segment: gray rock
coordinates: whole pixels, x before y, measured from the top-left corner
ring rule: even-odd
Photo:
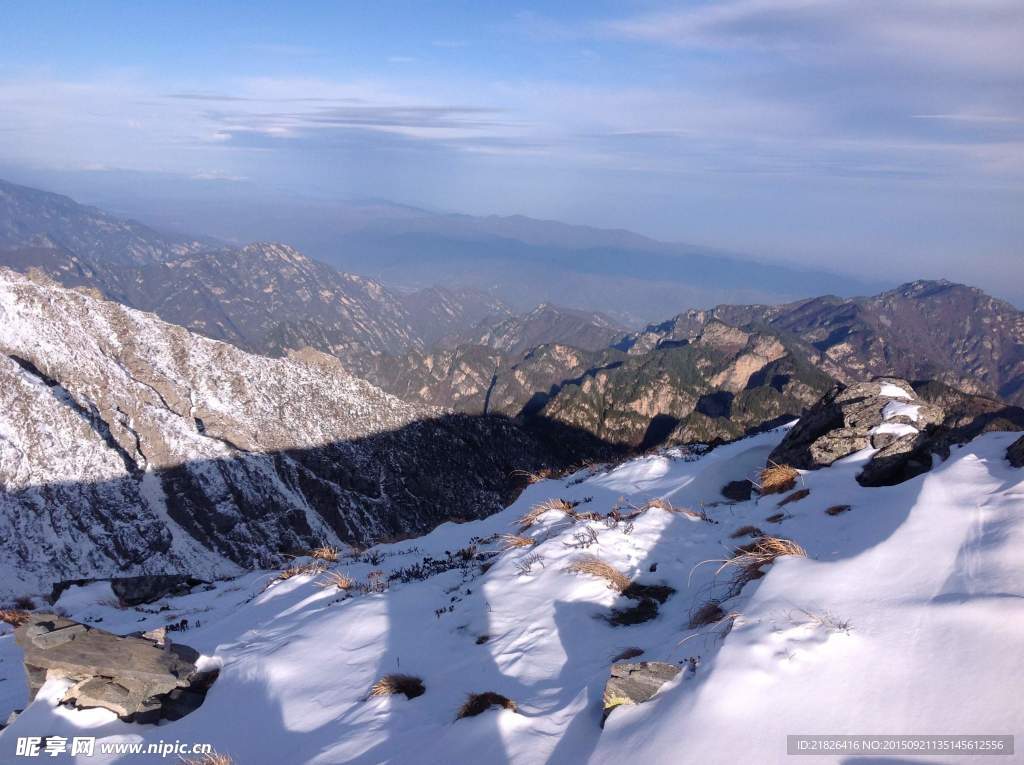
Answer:
[[[198,706],[211,682],[209,676],[198,672],[194,666],[199,653],[189,647],[173,645],[163,649],[149,640],[133,637],[123,637],[51,614],[33,614],[30,620],[15,630],[16,643],[23,649],[31,699],[48,678],[63,677],[75,682],[62,699],[81,708],[106,708],[128,721],[154,722],[164,716],[176,718]],[[184,691],[195,694],[184,703],[171,694]],[[165,702],[169,708],[165,716],[163,709]]]
[[[666,683],[676,678],[681,670],[677,665],[661,662],[620,662],[612,665],[609,679],[606,684],[603,696],[604,713],[605,719],[616,706],[640,704],[648,700]]]
[[[722,487],[721,494],[728,499],[740,502],[747,501],[751,498],[754,486],[750,480],[744,479],[732,481]]]
[[[928,469],[931,464],[930,455],[922,452],[931,432],[943,422],[944,413],[942,409],[918,397],[908,382],[893,378],[882,378],[847,386],[839,384],[809,410],[770,455],[770,461],[803,469],[819,469],[868,446],[879,450],[857,479],[863,485],[876,486],[899,481]],[[909,404],[917,407],[917,418],[885,410],[890,403]],[[912,433],[874,432],[882,423],[911,426],[917,431]],[[894,385],[906,393],[906,397],[883,394],[884,386]]]
[[[1024,435],[1013,443],[1007,450],[1007,458],[1013,467],[1024,467]]]

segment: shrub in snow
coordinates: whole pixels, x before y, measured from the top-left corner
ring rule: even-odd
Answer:
[[[794,487],[800,473],[794,468],[788,465],[769,462],[768,466],[760,471],[758,482],[755,484],[760,494],[765,495],[790,491]]]
[[[420,678],[404,674],[390,674],[382,677],[374,683],[370,691],[370,697],[388,696],[398,694],[404,694],[409,700],[425,694],[425,686]]]
[[[481,693],[471,693],[457,712],[456,719],[476,716],[494,707],[500,707],[514,712],[518,712],[516,703],[504,695],[494,692],[485,692]]]

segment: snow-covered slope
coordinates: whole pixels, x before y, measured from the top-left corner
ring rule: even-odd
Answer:
[[[506,422],[439,417],[440,411],[404,402],[343,371],[337,361],[314,351],[279,360],[253,355],[161,321],[154,316],[0,269],[0,603],[21,592],[39,593],[59,579],[178,571],[202,578],[238,572],[240,566],[269,565],[271,557],[324,542],[366,542],[425,530],[448,518],[484,516],[509,500],[513,469],[537,469],[544,452]],[[456,496],[466,504],[453,511]]]
[[[128,631],[188,618],[194,628],[172,636],[203,651],[223,672],[200,709],[182,720],[157,727],[126,724],[99,710],[76,712],[51,706],[61,689],[56,682],[0,736],[0,757],[10,754],[19,735],[96,735],[104,741],[207,741],[246,765],[289,763],[784,763],[787,734],[1024,733],[1024,716],[1015,679],[1024,674],[1024,471],[1010,467],[1004,453],[1017,434],[991,433],[957,449],[932,471],[895,487],[864,488],[855,479],[871,449],[799,478],[808,495],[779,507],[779,494],[734,504],[720,502],[723,483],[755,474],[784,433],[775,431],[719,448],[699,458],[676,450],[533,485],[507,510],[481,521],[444,525],[424,537],[343,558],[333,567],[365,583],[376,570],[392,577],[388,591],[352,595],[318,587],[309,575],[273,582],[274,572],[252,573],[212,590],[168,600],[169,611],[116,610],[74,591],[63,602],[77,618],[102,618],[103,628]],[[602,730],[602,689],[614,658],[627,648],[643,649],[641,659],[679,663],[684,671],[646,704],[614,709]],[[595,554],[641,584],[668,584],[676,590],[651,622],[615,627],[606,620],[613,610],[635,605],[595,579],[565,570],[581,554]],[[803,545],[808,557],[781,557],[729,598],[733,568],[718,568],[747,537],[733,535],[748,524]],[[549,497],[579,502],[576,513],[632,512],[658,497],[699,512],[687,514],[654,507],[627,521],[577,520],[553,509],[523,533],[537,544],[501,552],[497,534],[518,531],[517,518]],[[366,696],[375,679],[396,671],[421,677],[427,692],[418,698]],[[456,722],[456,711],[469,692],[498,691],[516,702],[519,712],[493,710]],[[18,653],[10,636],[0,637],[0,703],[16,704]],[[689,625],[702,605],[719,598],[726,620],[690,629]],[[429,557],[441,572],[418,580],[415,567]],[[801,762],[856,762],[839,756],[801,758]],[[95,757],[81,763],[135,760]]]

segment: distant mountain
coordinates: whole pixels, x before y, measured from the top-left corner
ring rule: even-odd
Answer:
[[[485,516],[507,504],[522,487],[521,471],[535,471],[578,458],[563,433],[550,440],[501,417],[443,416],[438,409],[406,403],[343,371],[336,359],[309,350],[281,360],[252,355],[120,305],[0,269],[0,557],[12,566],[17,580],[0,582],[0,600],[18,590],[38,592],[57,579],[177,571],[206,578],[280,560],[283,554],[324,543],[362,543],[428,529],[444,520]]]
[[[1024,312],[975,288],[943,281],[916,281],[872,297],[846,299],[828,296],[781,305],[720,306],[708,311],[690,311],[628,337],[619,347],[640,354],[660,345],[690,342],[708,321],[718,320],[740,326],[764,325],[801,343],[809,359],[825,372],[842,381],[864,380],[876,375],[893,374],[909,379],[938,379],[972,393],[995,394],[1012,403],[1024,403]]]
[[[598,312],[588,312],[562,308],[548,304],[542,304],[528,313],[509,316],[499,321],[484,321],[456,338],[449,338],[444,344],[450,347],[466,344],[483,346],[512,354],[521,354],[540,345],[558,343],[585,350],[598,350],[606,348],[629,331],[624,325]]]
[[[81,205],[68,197],[13,184],[0,180],[0,248],[15,248],[27,246],[65,250],[87,259],[99,258],[110,264],[141,266],[161,262],[169,257],[188,255],[210,246],[214,240],[192,239],[164,234],[136,222],[118,219],[95,208]]]
[[[103,206],[172,230],[200,231],[235,243],[255,240],[288,242],[313,259],[377,280],[390,288],[408,291],[440,284],[449,288],[470,287],[490,293],[520,314],[542,303],[604,313],[634,326],[671,316],[688,307],[709,307],[722,303],[777,303],[831,293],[843,296],[873,294],[893,286],[891,282],[831,273],[826,269],[775,265],[705,246],[661,242],[626,230],[577,225],[516,215],[473,216],[426,210],[381,200],[331,200],[282,196],[242,185],[194,182],[164,196],[146,187],[144,179],[112,174],[106,180],[91,179],[87,188],[67,177],[52,181],[101,201]]]
[[[432,348],[440,344],[449,345],[458,341],[453,339],[470,332],[483,323],[492,323],[513,316],[513,309],[490,293],[472,288],[450,288],[439,286],[432,286],[399,296],[409,315],[409,323],[417,329],[424,347]]]
[[[261,242],[236,248],[214,241],[171,236],[76,203],[67,197],[0,182],[0,264],[25,272],[35,268],[65,286],[90,288],[128,306],[156,313],[165,320],[252,352],[281,356],[289,350],[310,347],[346,359],[357,353],[398,353],[429,349],[446,338],[462,335],[486,320],[508,318],[513,310],[491,293],[470,288],[430,287],[406,293],[395,292],[370,279],[338,271],[283,244]]]

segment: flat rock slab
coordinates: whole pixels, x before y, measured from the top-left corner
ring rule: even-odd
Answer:
[[[682,669],[676,665],[663,662],[620,662],[612,665],[609,679],[606,684],[603,697],[605,719],[616,706],[640,704],[648,700],[666,683],[676,678]]]
[[[188,646],[169,645],[162,647],[148,639],[120,636],[52,614],[33,614],[30,620],[15,630],[15,640],[23,650],[32,699],[47,678],[60,677],[75,681],[64,698],[81,708],[100,707],[114,712],[124,719],[154,721],[160,718],[163,702],[171,702],[176,713],[183,705],[177,700],[180,693],[171,699],[172,692],[192,689],[199,675],[194,664],[199,654]],[[204,696],[207,684],[199,691]],[[187,706],[199,706],[190,701]]]

